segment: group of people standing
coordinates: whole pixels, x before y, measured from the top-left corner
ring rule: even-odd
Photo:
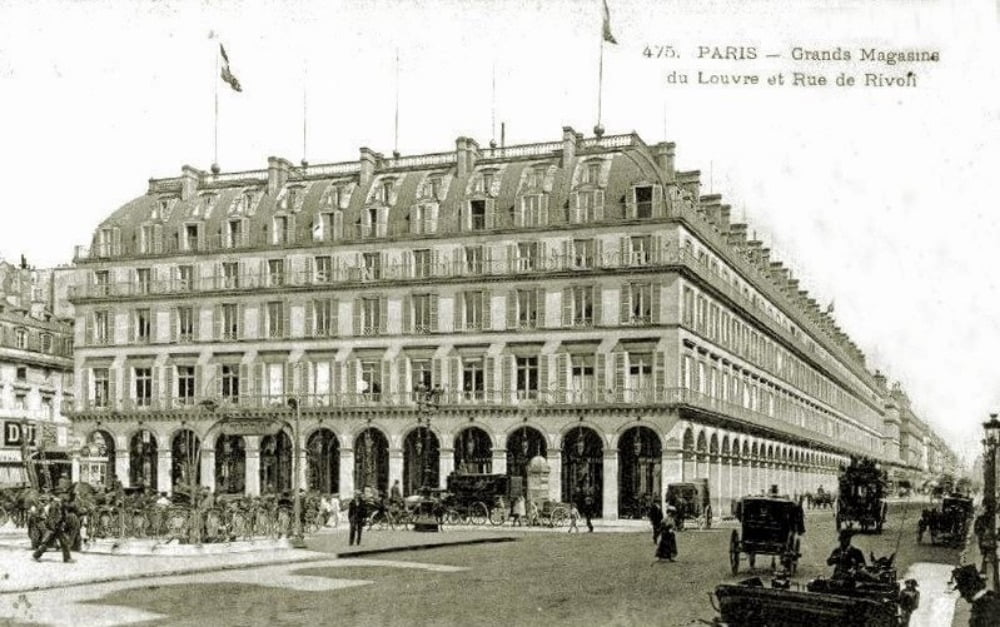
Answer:
[[[57,544],[61,551],[64,564],[74,562],[71,551],[81,551],[81,521],[79,509],[71,492],[61,492],[57,494],[43,494],[29,507],[28,518],[28,529],[34,560],[38,562],[47,550]]]

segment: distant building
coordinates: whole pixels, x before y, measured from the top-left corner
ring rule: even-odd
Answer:
[[[852,455],[873,456],[900,467],[923,468],[900,456],[900,416],[886,435],[888,389],[865,365],[862,353],[743,224],[730,224],[730,209],[718,195],[702,195],[698,172],[676,172],[673,143],[646,145],[636,134],[585,138],[567,127],[560,142],[484,148],[462,137],[451,152],[389,159],[362,147],[359,161],[299,167],[272,157],[266,170],[213,174],[185,166],[179,178],[150,180],[147,193],[123,206],[97,227],[91,247],[78,249],[70,301],[75,307],[77,396],[74,427],[124,483],[168,491],[196,480],[222,493],[257,493],[291,488],[293,400],[301,407],[302,484],[325,491],[385,490],[398,478],[408,494],[422,485],[440,486],[452,471],[523,475],[530,459],[542,456],[551,468],[550,499],[565,502],[591,493],[606,517],[635,515],[646,498],[661,498],[667,483],[706,478],[720,512],[735,498],[776,485],[788,494],[835,488],[838,467]]]
[[[54,271],[33,269],[0,261],[0,425],[2,432],[0,443],[0,486],[21,485],[35,481],[40,487],[53,486],[60,477],[71,478],[70,424],[62,411],[73,406],[73,352],[72,321],[56,318],[53,314],[54,295],[52,291]],[[25,454],[33,462],[26,473]]]

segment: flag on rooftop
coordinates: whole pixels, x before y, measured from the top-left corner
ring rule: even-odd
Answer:
[[[602,0],[603,10],[603,40],[612,44],[618,44],[611,31],[609,8],[608,10],[607,0]]]
[[[224,47],[220,41],[220,52],[222,60],[221,73],[222,80],[229,84],[232,89],[237,92],[242,92],[242,88],[240,82],[231,71],[230,68],[229,59]]]

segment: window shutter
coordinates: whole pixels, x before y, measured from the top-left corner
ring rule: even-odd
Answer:
[[[566,396],[568,388],[568,381],[570,362],[568,353],[560,353],[555,356],[556,360],[556,392],[555,401],[561,403],[566,402]]]
[[[119,369],[108,368],[108,400],[109,406],[113,408],[117,406],[117,382]]]
[[[571,327],[573,321],[572,312],[573,314],[572,287],[565,287],[562,291],[562,319],[561,323],[563,327]]]
[[[496,222],[495,218],[496,206],[495,199],[491,198],[487,198],[485,201],[485,228],[490,229],[494,228]]]
[[[295,369],[294,364],[290,362],[285,362],[283,370],[283,391],[286,396],[293,395],[299,392],[298,386],[295,380]]]
[[[381,334],[386,334],[388,319],[387,306],[388,298],[382,295],[379,299],[379,309],[380,315],[378,332]]]
[[[662,282],[653,282],[650,289],[651,293],[651,305],[650,309],[651,313],[651,322],[654,324],[661,324],[661,303],[662,295],[664,290]]]
[[[497,369],[497,358],[493,356],[486,356],[483,361],[484,367],[484,375],[483,373],[485,395],[487,400],[492,401],[496,399],[499,391],[499,387],[497,383],[498,374]]]
[[[562,241],[561,245],[562,255],[561,261],[556,264],[556,269],[568,269],[573,267],[572,250],[571,248],[572,244],[572,240],[567,239]]]
[[[492,303],[491,292],[485,289],[482,293],[483,304],[482,305],[482,330],[491,330],[493,326],[492,323]]]
[[[94,344],[94,326],[93,313],[84,316],[84,344],[89,346]]]
[[[619,265],[623,267],[630,265],[630,242],[628,237],[622,236],[620,239],[620,247],[619,251],[620,255],[620,261]]]
[[[661,401],[665,399],[666,383],[666,354],[663,352],[654,352],[653,356],[654,360],[654,387],[656,399]]]
[[[306,337],[317,337],[318,335],[316,331],[315,324],[314,309],[317,305],[316,301],[308,300],[303,303],[304,309],[304,328],[303,335]]]
[[[535,292],[536,294],[536,328],[544,328],[547,326],[546,319],[546,293],[544,288],[536,288]]]
[[[651,239],[652,243],[651,259],[651,263],[656,264],[662,263],[665,259],[664,238],[659,234],[654,234]]]
[[[314,266],[314,258],[310,256],[305,258],[305,268],[302,283],[305,284],[314,284],[316,281]]]
[[[107,333],[107,344],[117,344],[116,329],[116,312],[110,309],[107,313],[107,322],[108,326]]]
[[[463,331],[465,327],[464,322],[465,292],[456,292],[453,299],[454,329],[455,332]]]
[[[592,317],[594,326],[599,326],[604,322],[603,312],[602,293],[599,285],[594,285],[592,288]]]
[[[401,354],[396,358],[397,368],[397,388],[401,399],[411,399],[412,385],[410,384],[409,367],[409,360],[406,356]]]
[[[596,268],[601,268],[605,266],[603,255],[603,241],[598,238],[594,238],[594,263]]]
[[[605,353],[596,353],[594,356],[594,368],[595,390],[596,399],[599,401],[604,401],[604,393],[607,388],[606,373],[606,360],[610,356]]]
[[[245,398],[253,396],[249,364],[239,364],[239,401],[242,403],[246,403]]]
[[[153,226],[153,236],[152,249],[154,253],[159,254],[163,252],[163,226],[159,224]]]
[[[626,219],[635,219],[637,215],[635,199],[635,187],[631,187],[627,190],[626,197]]]
[[[461,357],[450,357],[449,362],[450,367],[449,384],[450,388],[453,392],[458,393],[463,389],[461,378],[462,371],[461,366]],[[454,398],[458,398],[458,394],[455,394]]]
[[[401,255],[402,261],[402,278],[414,278],[414,273],[413,268],[414,264],[413,259],[413,252],[409,250],[404,250]]]
[[[549,362],[553,355],[543,354],[538,355],[538,395],[539,399],[549,401],[551,388],[549,382]]]
[[[539,218],[541,227],[549,224],[549,194],[541,194],[540,201],[540,205]]]
[[[628,283],[623,283],[620,288],[620,296],[619,300],[620,304],[620,315],[619,324],[629,324],[631,315],[630,298],[630,291]]]
[[[204,367],[199,364],[194,365],[195,389],[195,394],[196,398],[204,398],[208,396],[209,382],[205,379],[204,372]],[[176,368],[171,366],[168,370],[168,377],[175,373]],[[168,387],[173,388],[172,379],[168,378]]]
[[[359,297],[355,297],[353,304],[353,336],[360,336],[362,329],[362,299]]]
[[[594,210],[593,221],[604,221],[605,190],[601,189],[594,190]]]
[[[572,223],[577,223],[581,222],[579,209],[580,205],[579,196],[579,192],[574,192],[569,195],[568,201],[569,203],[569,212],[568,221]]]
[[[445,373],[444,364],[443,365],[444,358],[438,358],[436,357],[431,359],[432,375],[432,386],[439,386],[444,387],[446,382],[444,381],[443,377]]]
[[[223,364],[214,364],[213,368],[214,376],[214,397],[220,400],[223,396],[223,372],[222,374]]]
[[[485,274],[494,274],[493,255],[493,248],[488,245],[483,245],[484,271]]]
[[[121,247],[121,231],[119,227],[112,227],[112,255],[116,256],[122,254]]]
[[[621,401],[629,397],[626,388],[627,353],[622,352],[614,353],[614,369],[615,375],[614,387],[615,399]]]
[[[438,300],[439,296],[436,294],[431,294],[429,297],[429,324],[431,332],[435,332],[439,331],[438,310]]]
[[[339,300],[333,297],[330,301],[330,314],[329,331],[328,335],[332,337],[337,337],[340,335],[339,324]]]
[[[265,286],[270,284],[268,273],[268,265],[266,259],[261,259],[259,262],[259,275],[258,286]]]
[[[191,307],[192,325],[192,341],[196,342],[201,340],[201,335],[200,331],[201,323],[201,309],[199,305],[194,305]]]
[[[501,369],[500,386],[500,400],[501,404],[510,404],[511,394],[513,388],[514,379],[512,376],[515,364],[513,355],[502,355],[499,359]]]
[[[402,328],[401,330],[403,334],[412,333],[413,320],[412,311],[413,304],[411,295],[405,295],[402,300]]]
[[[517,324],[517,290],[510,290],[507,295],[506,310],[506,329],[510,330],[516,328]]]
[[[135,324],[135,320],[136,316],[135,310],[127,311],[127,342],[132,343],[136,342]]]
[[[260,303],[258,306],[258,338],[265,339],[269,337],[269,331],[272,321],[267,319],[267,307],[266,303]]]
[[[291,302],[285,299],[282,309],[282,332],[281,337],[286,338],[292,337],[291,328]]]
[[[359,389],[359,360],[355,359],[349,359],[347,362],[347,379],[345,383],[345,391],[349,399],[353,399],[349,403],[355,403]]]
[[[510,274],[518,271],[517,262],[517,244],[507,244],[507,270]]]
[[[338,210],[333,213],[333,225],[331,238],[336,240],[343,239],[343,212]]]
[[[299,394],[302,396],[311,397],[311,403],[315,406],[317,398],[315,398],[317,394],[316,389],[314,372],[316,364],[310,361],[303,361],[298,363],[300,364],[300,375],[301,377]]]
[[[160,390],[161,367],[153,367],[151,370],[152,379],[151,388],[151,393],[150,406],[153,408],[157,408],[159,403],[160,398],[159,394]]]
[[[174,307],[169,310],[170,320],[170,340],[175,343],[179,341],[180,337],[178,308]]]
[[[75,407],[82,408],[91,406],[94,399],[95,395],[90,382],[91,376],[91,368],[82,368],[79,383],[79,390],[76,392],[78,401]],[[87,402],[78,402],[82,400]]]
[[[262,398],[268,396],[269,390],[268,391],[269,383],[267,376],[265,364],[261,363],[256,363],[253,365],[254,369],[254,374],[253,393],[258,398]]]
[[[664,202],[663,187],[657,183],[652,186],[652,215],[655,217],[664,217]]]
[[[331,394],[342,394],[344,391],[343,376],[343,363],[335,360],[331,360],[330,365],[330,390]]]
[[[537,244],[537,249],[538,257],[536,261],[536,269],[544,271],[550,268],[547,257],[547,242],[543,241],[539,241]]]

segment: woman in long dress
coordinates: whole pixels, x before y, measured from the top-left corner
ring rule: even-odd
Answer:
[[[662,522],[658,543],[655,554],[658,560],[664,560],[673,561],[678,554],[677,550],[676,537],[673,527],[668,518]]]

